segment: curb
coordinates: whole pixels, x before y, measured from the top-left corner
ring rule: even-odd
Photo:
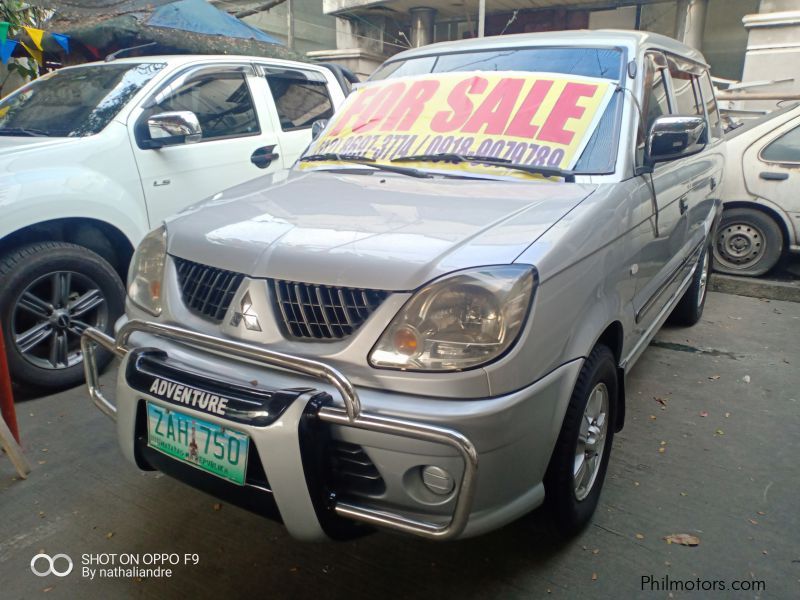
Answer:
[[[715,273],[711,275],[709,289],[712,291],[743,296],[793,302],[800,302],[800,281],[785,282],[733,276]]]

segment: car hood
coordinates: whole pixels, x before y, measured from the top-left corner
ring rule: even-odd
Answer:
[[[8,156],[16,158],[23,152],[34,153],[57,146],[73,144],[81,138],[57,138],[35,137],[0,136],[0,158]]]
[[[340,286],[399,291],[413,290],[441,274],[468,267],[511,263],[543,233],[591,193],[597,186],[539,181],[509,181],[462,179],[421,179],[382,173],[316,171],[307,173],[285,172],[274,178],[260,178],[217,195],[177,216],[168,223],[170,253],[181,258],[253,276]]]

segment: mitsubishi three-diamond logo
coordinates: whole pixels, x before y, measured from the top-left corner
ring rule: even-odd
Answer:
[[[245,328],[252,331],[262,331],[257,314],[254,308],[249,292],[246,292],[240,303],[240,311],[235,311],[230,324],[237,327],[241,321],[244,321]]]

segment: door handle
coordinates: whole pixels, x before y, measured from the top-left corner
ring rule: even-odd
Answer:
[[[789,177],[788,173],[772,172],[765,172],[760,173],[759,177],[762,179],[772,181],[782,181],[788,179]]]
[[[275,145],[271,145],[256,149],[251,156],[251,163],[259,168],[264,169],[270,166],[271,162],[279,158],[279,154],[275,150]]]
[[[690,191],[699,190],[709,185],[711,192],[715,189],[717,185],[716,179],[713,177],[705,177],[707,178],[698,179],[693,182],[690,187]]]
[[[679,199],[679,207],[680,213],[681,215],[685,214],[688,209],[688,202],[686,197],[684,196]]]

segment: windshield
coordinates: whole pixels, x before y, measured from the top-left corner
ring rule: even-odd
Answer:
[[[89,136],[100,132],[119,112],[134,95],[164,67],[165,63],[122,63],[118,64],[83,66],[56,71],[35,81],[0,101],[0,135],[71,137]]]
[[[625,57],[622,50],[617,48],[529,47],[484,50],[425,56],[387,62],[370,77],[369,81],[373,81],[432,73],[447,73],[471,71],[508,71],[534,73],[554,73],[619,81],[622,77]],[[573,167],[574,172],[590,174],[614,173],[620,128],[619,123],[622,105],[620,94],[614,94],[608,103],[592,134]]]
[[[540,47],[536,48],[513,48],[475,51],[427,56],[387,62],[370,77],[370,81],[402,76],[463,71],[497,71],[550,72],[618,80],[620,79],[622,64],[622,54],[620,49],[590,48],[565,48]]]
[[[457,71],[411,75],[368,82],[354,91],[300,160],[300,169],[325,168],[337,163],[360,163],[372,169],[396,170],[402,162],[406,173],[419,175],[422,170],[443,175],[500,178],[556,177],[574,181],[575,168],[603,118],[618,86],[616,80],[562,73],[514,71]],[[614,161],[605,155],[604,164]],[[601,138],[607,145],[610,135]]]

